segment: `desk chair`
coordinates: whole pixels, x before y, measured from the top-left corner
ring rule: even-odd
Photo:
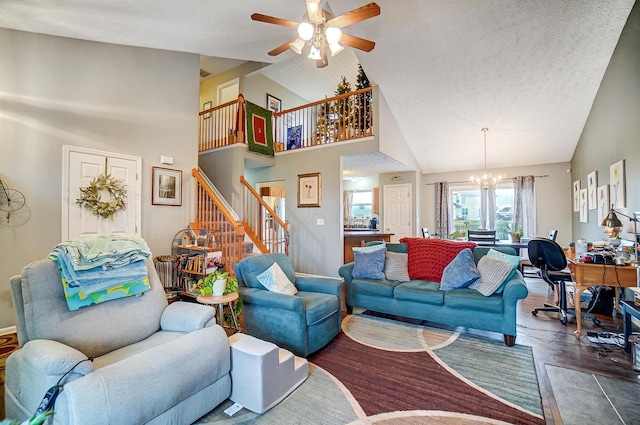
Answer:
[[[468,241],[480,242],[491,243],[496,243],[496,230],[477,229],[479,230],[467,230],[467,237]]]
[[[531,262],[528,257],[522,257],[521,261],[521,265],[520,269],[524,277],[529,277],[540,278],[541,276],[537,269],[533,266]],[[548,238],[550,240],[555,241],[558,233],[558,229],[552,229],[549,231]],[[527,272],[526,268],[530,268],[534,270]],[[555,290],[554,285],[550,285],[552,290]]]
[[[567,314],[576,314],[572,309],[567,309],[566,282],[571,281],[571,273],[563,271],[567,266],[566,258],[563,250],[555,241],[544,238],[533,238],[528,244],[528,251],[529,259],[533,266],[538,268],[544,281],[553,287],[558,286],[557,291],[559,298],[557,306],[544,303],[544,307],[536,308],[531,312],[536,317],[539,311],[559,312],[561,316],[560,321],[563,325],[567,323]],[[586,314],[582,314],[582,318],[591,318],[596,326],[601,322],[593,316]]]

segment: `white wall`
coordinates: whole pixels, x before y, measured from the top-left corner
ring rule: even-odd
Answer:
[[[15,320],[8,280],[30,262],[44,258],[61,239],[62,146],[66,144],[142,157],[142,236],[147,240],[154,255],[170,253],[172,235],[192,220],[194,206],[192,168],[197,166],[197,131],[199,76],[199,59],[197,55],[92,42],[0,29],[0,167],[0,177],[10,187],[20,190],[26,197],[26,207],[8,223],[0,219],[0,328],[15,325]],[[174,164],[167,167],[183,170],[183,201],[181,207],[151,206],[151,167],[160,165],[160,155],[173,156]]]
[[[530,175],[539,176],[547,175],[549,177],[535,178],[537,230],[538,235],[547,236],[549,229],[558,229],[557,241],[562,246],[566,246],[572,240],[571,221],[572,196],[571,191],[571,175],[567,171],[570,167],[569,162],[543,165],[489,170],[493,173],[505,175],[511,178],[518,176]],[[435,187],[432,183],[443,181],[456,182],[467,182],[472,174],[478,175],[482,170],[469,171],[423,175],[422,198],[420,205],[422,225],[435,230]]]

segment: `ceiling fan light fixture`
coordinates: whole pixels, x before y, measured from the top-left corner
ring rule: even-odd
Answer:
[[[300,38],[301,39],[305,41],[308,41],[312,39],[314,34],[315,30],[313,25],[307,22],[303,22],[299,24],[297,31]]]
[[[316,60],[321,60],[321,57],[319,49],[315,46],[311,46],[310,52],[308,56],[309,59]]]
[[[289,44],[290,49],[296,53],[301,55],[302,51],[302,50],[305,45],[305,41],[302,39],[298,37],[294,42]]]
[[[329,48],[331,52],[331,56],[335,56],[344,50],[344,47],[337,43],[338,42],[329,44]]]
[[[342,38],[342,31],[338,28],[329,26],[325,30],[325,35],[327,42],[329,45],[333,44],[337,44]]]

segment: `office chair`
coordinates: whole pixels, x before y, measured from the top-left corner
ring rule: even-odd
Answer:
[[[467,230],[467,237],[468,241],[491,243],[496,243],[496,230],[477,229],[479,230]]]
[[[567,272],[563,271],[567,266],[566,258],[563,250],[555,241],[545,238],[533,238],[528,244],[528,251],[529,259],[532,265],[540,269],[542,279],[553,287],[558,286],[557,290],[559,299],[557,306],[544,303],[544,307],[536,308],[531,312],[536,317],[539,311],[559,312],[561,316],[560,323],[565,324],[568,322],[567,315],[576,313],[567,307],[566,286],[566,282],[571,280],[571,274]],[[593,320],[594,324],[599,325],[599,320],[592,315],[582,314],[582,318],[589,318]]]
[[[536,268],[535,269],[528,257],[522,257],[521,264],[521,269],[523,276],[528,277],[540,278],[541,276]],[[555,241],[558,233],[558,229],[552,229],[549,231],[548,238],[550,240]],[[534,270],[527,272],[526,270],[527,266],[529,268],[534,268]],[[552,291],[555,290],[554,285],[550,285]]]

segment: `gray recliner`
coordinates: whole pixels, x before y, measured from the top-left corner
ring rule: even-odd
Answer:
[[[92,355],[94,360],[80,363],[62,382],[64,386],[55,404],[52,423],[69,425],[102,424],[190,424],[230,396],[230,350],[225,330],[215,323],[215,309],[198,304],[178,302],[167,305],[165,294],[151,261],[146,262],[151,289],[141,295],[114,300],[69,312],[65,299],[59,270],[54,262],[48,259],[35,262],[25,267],[22,274],[11,279],[11,286],[18,319],[17,329],[20,349],[11,354],[6,363],[5,403],[7,418],[26,419],[34,413],[47,390],[78,362]]]

